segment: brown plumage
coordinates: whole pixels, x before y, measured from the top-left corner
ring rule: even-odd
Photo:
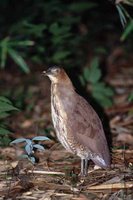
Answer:
[[[81,158],[81,174],[86,176],[87,170],[88,160],[92,160],[95,164],[103,168],[110,167],[110,157],[106,139],[101,122],[98,116],[89,103],[82,97],[76,93],[73,86],[71,81],[66,73],[63,68],[53,67],[48,69],[45,73],[51,80],[51,108],[53,124],[57,134],[58,139],[61,143],[68,151],[77,155]]]

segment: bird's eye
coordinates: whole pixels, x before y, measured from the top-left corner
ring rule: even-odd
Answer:
[[[56,73],[60,72],[60,69],[59,68],[55,68],[52,70],[55,74]]]

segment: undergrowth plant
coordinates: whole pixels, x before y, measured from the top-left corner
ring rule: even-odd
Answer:
[[[92,1],[88,2],[87,1],[83,2],[80,0],[77,2],[71,2],[56,0],[45,0],[47,1],[39,0],[38,2],[34,1],[31,6],[30,1],[21,2],[19,6],[12,9],[10,5],[10,0],[0,2],[0,16],[1,20],[0,23],[1,27],[0,42],[0,46],[1,68],[4,68],[9,57],[12,58],[15,63],[17,63],[22,70],[27,73],[30,71],[25,61],[30,58],[30,61],[40,63],[45,62],[46,65],[51,63],[68,65],[66,64],[72,65],[74,59],[79,66],[79,62],[76,58],[84,55],[83,50],[79,52],[77,49],[83,46],[85,34],[81,33],[79,26],[84,16],[84,11],[86,14],[90,11],[88,10],[92,10],[98,5]],[[11,20],[6,20],[7,24],[4,20],[8,18],[8,16],[11,16]],[[4,36],[6,31],[6,37]],[[30,48],[26,47],[33,46]],[[15,1],[17,5],[17,1],[13,0]]]
[[[12,113],[12,111],[18,111],[18,109],[17,108],[13,106],[12,102],[8,99],[6,97],[0,96],[0,146],[7,146],[9,144],[10,140],[9,136],[11,133],[11,132],[8,128],[6,121],[7,117],[11,115]]]
[[[131,0],[117,0],[115,1],[116,7],[116,8],[118,12],[122,26],[123,26],[123,29],[126,25],[128,20],[131,21],[133,20],[129,13],[128,12],[124,5],[128,4],[126,5],[131,6],[133,6],[133,1]]]
[[[30,0],[20,2],[18,7],[18,0],[9,1],[11,0],[0,0],[0,24],[1,28],[0,39],[0,68],[8,67],[8,60],[13,60],[23,72],[27,73],[30,71],[27,63],[35,63],[51,65],[51,63],[60,64],[66,67],[80,67],[85,65],[88,53],[88,49],[92,49],[91,47],[95,45],[95,39],[99,36],[100,32],[112,32],[113,29],[118,30],[114,23],[116,19],[119,21],[118,13],[115,14],[115,5],[119,13],[121,21],[125,26],[127,13],[121,4],[126,3],[132,6],[131,1],[127,0],[115,1],[113,5],[114,10],[109,6],[112,6],[109,1],[98,2],[98,0],[94,1],[87,1],[77,0],[79,1],[43,0],[33,1],[31,6]],[[106,19],[105,16],[105,12],[107,12]],[[111,13],[107,11],[111,11]]]
[[[41,144],[37,144],[34,142],[40,141],[49,140],[49,138],[45,136],[37,136],[32,139],[20,138],[16,139],[9,144],[13,145],[11,144],[25,143],[25,154],[21,155],[21,158],[26,158],[34,164],[35,164],[35,160],[36,162],[34,154],[35,150],[45,150],[43,146]]]
[[[20,67],[23,72],[28,73],[30,72],[29,68],[24,59],[23,58],[22,54],[18,52],[21,52],[22,50],[20,49],[28,48],[26,47],[31,46],[35,43],[29,40],[21,41],[22,40],[12,39],[9,37],[5,37],[7,38],[3,38],[0,42],[0,49],[1,55],[0,53],[1,59],[0,58],[1,63],[0,64],[1,68],[5,68],[8,57],[9,57]]]
[[[120,39],[121,41],[125,41],[129,36],[129,34],[130,36],[132,32],[133,34],[133,19],[131,19],[127,25]]]
[[[128,102],[133,102],[133,91],[129,94],[128,98]]]
[[[98,57],[95,57],[90,64],[90,66],[85,67],[83,70],[83,74],[79,77],[82,85],[86,85],[89,87],[87,87],[91,92],[92,97],[104,108],[112,106],[112,98],[114,94],[114,93],[111,87],[109,87],[106,83],[102,81],[102,73],[100,67],[100,65]]]

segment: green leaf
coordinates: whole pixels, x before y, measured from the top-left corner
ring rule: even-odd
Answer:
[[[26,142],[29,146],[32,145],[32,140],[30,139],[26,139]]]
[[[122,41],[124,41],[129,35],[130,34],[133,32],[133,20],[130,20],[130,21],[125,30],[120,39]]]
[[[23,24],[26,29],[25,31],[27,35],[34,35],[36,37],[43,37],[43,32],[47,27],[44,23],[42,24],[32,24],[26,21],[24,21]]]
[[[62,60],[65,59],[69,54],[70,56],[70,52],[68,51],[58,51],[54,54],[53,59],[53,61],[58,63]]]
[[[104,95],[107,96],[112,97],[114,94],[113,90],[108,86],[104,85],[106,84],[102,82],[97,82],[97,83],[92,85],[92,90],[95,92],[99,92]]]
[[[28,156],[28,160],[30,160],[34,165],[35,163],[35,157],[31,156]]]
[[[48,137],[44,136],[37,136],[32,139],[34,142],[34,140],[37,141],[50,140]]]
[[[28,159],[30,157],[26,154],[23,154],[19,156],[20,158],[25,159],[25,158]]]
[[[11,134],[11,133],[8,129],[1,127],[0,128],[0,135],[4,136],[5,135]]]
[[[103,97],[105,98],[101,99],[100,103],[102,107],[107,108],[111,107],[113,105],[113,101],[109,98],[105,96]]]
[[[122,25],[124,28],[127,22],[126,18],[125,13],[121,4],[117,4],[116,6],[120,19]]]
[[[17,65],[18,64],[23,71],[23,72],[28,73],[30,72],[29,68],[25,61],[24,60],[16,51],[11,48],[9,48],[8,51],[9,54],[14,61],[14,63],[15,61]]]
[[[80,2],[78,3],[77,1],[76,3],[72,3],[69,8],[71,10],[69,11],[78,12],[76,13],[82,12],[86,10],[91,9],[97,6],[97,4],[92,2]]]
[[[3,119],[9,116],[11,114],[4,112],[0,112],[0,119]]]
[[[69,33],[67,32],[69,32],[71,27],[70,26],[62,25],[58,26],[60,25],[56,22],[54,23],[52,23],[49,28],[49,30],[52,34],[56,36],[61,35],[65,35]]]
[[[87,81],[88,83],[89,80],[90,72],[89,68],[85,67],[83,71],[83,76],[86,82]]]
[[[17,41],[10,41],[10,44],[9,42],[10,47],[16,47],[14,46],[18,47],[21,46],[19,47],[32,46],[34,45],[34,41],[28,40],[23,41],[19,41],[15,40]]]
[[[98,82],[101,77],[101,72],[99,66],[99,60],[97,57],[93,59],[90,65],[89,71],[89,75],[88,79],[91,83],[95,84],[94,83]]]
[[[24,138],[20,138],[16,139],[9,144],[15,144],[23,142],[26,142],[26,139]]]
[[[40,150],[45,150],[43,146],[39,144],[34,144],[33,147]]]
[[[54,22],[56,23],[52,23],[49,28],[49,31],[53,34],[58,35],[59,31],[59,28],[58,23]]]
[[[129,102],[133,102],[133,92],[129,95],[128,100]]]
[[[98,68],[99,66],[99,61],[98,57],[94,57],[92,61],[91,60],[90,68]]]
[[[12,104],[12,102],[7,98],[3,96],[0,96],[0,102],[5,102],[9,104]]]
[[[28,155],[31,155],[33,150],[33,145],[26,144],[28,145],[25,146],[25,150]]]
[[[105,108],[113,106],[112,105],[112,99],[111,99],[108,97],[99,92],[97,92],[93,91],[92,94],[92,95],[97,101],[101,106]]]
[[[131,6],[133,6],[133,0],[123,0],[123,3],[127,4]]]
[[[9,111],[18,110],[17,108],[12,105],[5,102],[0,101],[0,112],[5,112]]]
[[[113,90],[103,82],[97,82],[96,84],[92,84],[92,96],[96,99],[98,103],[100,103],[101,106],[106,108],[107,107],[113,106],[112,105],[112,98],[111,98],[114,94]]]
[[[82,86],[85,86],[85,81],[83,76],[81,74],[79,77],[80,83],[81,81]]]
[[[4,39],[3,39],[0,44],[1,48],[1,68],[4,68],[5,66],[6,61],[7,57],[8,47],[9,38],[8,37]]]
[[[0,142],[0,146],[4,146],[2,147],[8,146],[11,140],[10,139],[8,135],[5,135],[1,137]]]
[[[95,53],[100,54],[107,54],[107,52],[106,48],[102,47],[98,47],[95,49]]]
[[[64,33],[66,34],[58,35],[54,35],[51,39],[51,40],[54,46],[55,45],[58,46],[56,45],[61,45],[62,46],[65,41],[66,43],[66,39],[71,36],[71,33]]]

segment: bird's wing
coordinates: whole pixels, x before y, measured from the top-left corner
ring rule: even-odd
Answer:
[[[77,94],[78,95],[74,98],[76,99],[75,105],[72,111],[71,112],[71,116],[68,121],[69,121],[68,128],[73,135],[74,135],[75,139],[76,140],[83,146],[95,155],[98,155],[104,160],[105,164],[105,165],[109,165],[110,163],[109,151],[101,122],[98,116],[91,106],[88,103],[85,99]],[[97,161],[93,160],[96,164],[101,165]]]

